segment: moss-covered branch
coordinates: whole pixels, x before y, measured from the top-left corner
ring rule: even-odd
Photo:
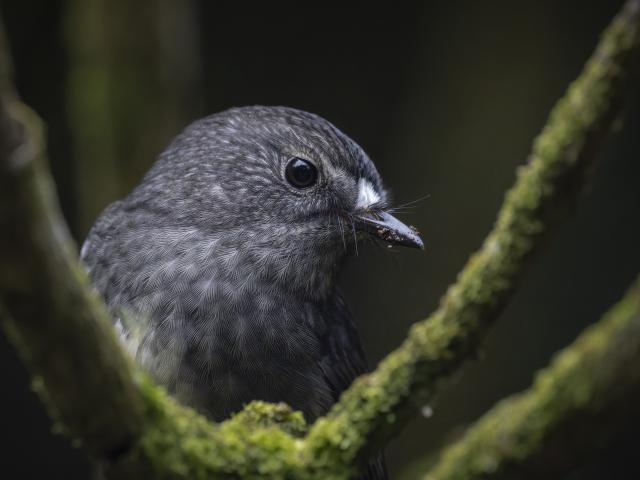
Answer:
[[[129,361],[117,341],[103,303],[91,290],[86,274],[78,262],[77,251],[59,210],[44,151],[45,144],[41,122],[33,112],[20,102],[14,92],[6,38],[0,33],[0,232],[0,323],[34,376],[34,385],[60,430],[81,444],[102,464],[110,478],[208,478],[232,474],[248,478],[265,474],[275,477],[303,476],[306,467],[299,438],[306,428],[301,413],[292,413],[288,407],[257,402],[232,419],[218,426],[211,424],[188,408],[179,405],[168,397]]]
[[[332,411],[313,426],[307,440],[319,459],[339,456],[346,465],[383,444],[394,433],[398,431],[422,404],[432,398],[446,379],[467,359],[473,357],[483,335],[494,322],[520,279],[529,260],[551,228],[564,218],[585,184],[585,175],[592,167],[597,153],[621,107],[625,88],[640,48],[640,1],[632,0],[627,3],[603,35],[597,49],[579,77],[553,110],[543,131],[536,140],[527,165],[519,169],[517,183],[507,194],[493,229],[478,252],[472,257],[442,300],[438,310],[427,319],[414,325],[404,343],[383,361],[371,375],[359,379],[344,395]]]
[[[209,478],[220,476],[291,478],[347,478],[368,452],[381,446],[414,414],[415,407],[435,394],[441,383],[477,349],[479,341],[508,299],[531,256],[550,227],[562,219],[586,180],[584,176],[621,105],[632,55],[639,51],[640,0],[631,0],[604,35],[594,57],[554,111],[515,187],[508,194],[494,230],[445,296],[437,313],[414,326],[402,346],[381,363],[375,372],[358,380],[328,415],[317,422],[307,434],[300,416],[283,407],[256,403],[231,420],[215,425],[168,398],[127,360],[116,342],[103,305],[91,292],[58,208],[44,155],[44,142],[39,121],[12,93],[7,55],[0,50],[0,231],[0,294],[2,325],[30,368],[53,416],[71,436],[79,439],[96,458],[103,461],[110,478]]]
[[[556,478],[573,467],[597,446],[605,443],[610,434],[623,427],[640,414],[640,278],[620,303],[613,308],[595,325],[589,328],[570,346],[557,355],[549,367],[538,373],[532,387],[527,391],[503,400],[471,427],[461,439],[444,451],[435,467],[424,480],[467,480],[511,478],[525,479]]]
[[[0,78],[0,267],[0,294],[2,322],[7,333],[34,374],[34,383],[59,425],[83,442],[90,451],[100,456],[107,456],[129,446],[140,434],[142,427],[142,402],[125,359],[116,341],[105,309],[101,301],[91,292],[88,281],[77,260],[77,251],[59,211],[53,184],[46,165],[42,124],[36,115],[19,101],[12,89],[10,62],[4,34],[0,31]]]

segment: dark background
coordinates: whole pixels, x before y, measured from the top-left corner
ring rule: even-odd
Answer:
[[[132,187],[166,142],[192,119],[236,105],[281,104],[316,112],[334,123],[367,149],[399,204],[426,197],[402,218],[420,228],[427,245],[426,252],[365,250],[350,262],[342,282],[352,303],[372,365],[400,343],[411,323],[426,316],[490,228],[505,191],[513,182],[515,168],[523,162],[551,107],[579,72],[602,31],[623,2],[570,0],[407,2],[344,2],[335,6],[324,3],[171,2],[151,1],[52,0],[4,1],[0,5],[12,45],[19,93],[48,123],[50,157],[64,211],[79,244],[100,209]],[[640,160],[640,102],[637,95],[630,101],[624,128],[608,142],[588,195],[532,266],[521,288],[486,341],[480,361],[468,365],[438,399],[431,419],[417,418],[388,448],[389,465],[397,478],[414,478],[428,454],[506,395],[525,389],[538,369],[621,296],[640,269]],[[88,467],[80,450],[71,449],[65,439],[50,433],[51,425],[28,384],[28,378],[5,339],[0,336],[0,374],[4,381],[0,406],[0,475],[4,478],[88,478]],[[571,479],[640,478],[640,465],[635,457],[638,436],[631,430],[619,433],[613,446],[571,475]]]

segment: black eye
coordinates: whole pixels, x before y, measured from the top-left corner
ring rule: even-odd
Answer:
[[[318,176],[318,170],[310,161],[296,157],[291,159],[287,165],[285,171],[285,175],[288,182],[293,186],[300,189],[311,187],[317,182]]]

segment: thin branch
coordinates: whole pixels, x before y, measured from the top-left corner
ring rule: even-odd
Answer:
[[[595,325],[589,328],[570,346],[557,355],[551,365],[537,374],[534,384],[529,390],[502,401],[468,429],[463,437],[445,450],[425,480],[468,480],[514,478],[524,479],[559,478],[582,460],[616,431],[638,417],[640,410],[640,278],[623,299]]]
[[[407,338],[399,348],[382,361],[373,373],[357,380],[330,412],[311,428],[307,441],[319,461],[338,458],[346,465],[365,458],[404,426],[420,406],[432,399],[443,383],[466,360],[474,356],[482,338],[496,319],[509,299],[530,260],[551,228],[564,219],[586,182],[597,153],[621,109],[631,67],[640,49],[640,1],[632,0],[627,3],[603,35],[597,49],[579,77],[554,108],[546,125],[535,143],[527,165],[519,169],[517,183],[507,194],[494,227],[481,248],[470,260],[442,300],[438,310],[427,319],[413,326]]]

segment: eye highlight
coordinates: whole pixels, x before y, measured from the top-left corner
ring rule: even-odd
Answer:
[[[309,161],[298,157],[293,157],[288,163],[285,168],[285,177],[289,184],[298,189],[308,188],[316,184],[318,179],[318,171],[315,165]]]

